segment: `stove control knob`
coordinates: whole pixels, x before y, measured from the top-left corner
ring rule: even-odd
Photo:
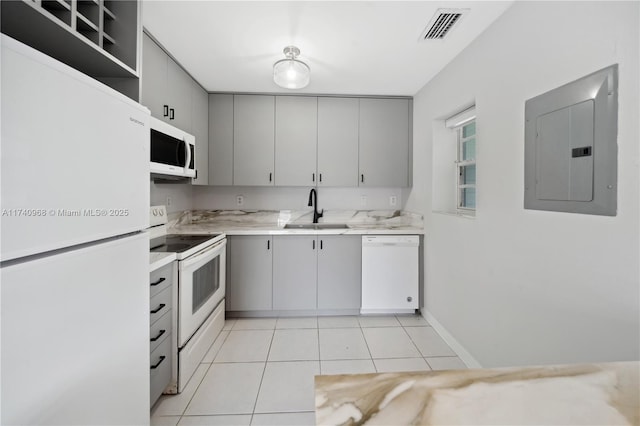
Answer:
[[[158,214],[157,210],[155,209],[153,209],[152,212],[153,216],[157,216]]]

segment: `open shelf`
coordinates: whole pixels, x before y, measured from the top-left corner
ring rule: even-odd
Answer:
[[[101,79],[114,78],[138,78],[138,44],[141,28],[139,24],[139,0],[134,0],[2,0],[0,16],[2,32],[67,64],[95,78]]]

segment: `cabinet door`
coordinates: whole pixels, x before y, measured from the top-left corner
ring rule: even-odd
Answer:
[[[168,57],[165,53],[147,34],[143,34],[143,62],[141,84],[141,103],[150,109],[152,116],[161,119],[165,119],[164,114],[165,104],[168,110],[167,87],[167,75]]]
[[[273,236],[274,244],[273,285],[273,310],[315,310],[317,306],[316,296],[317,266],[317,244],[316,237],[312,235],[302,236]]]
[[[283,96],[277,96],[275,102],[275,184],[279,186],[314,186],[316,181],[317,114],[317,97]]]
[[[227,270],[226,291],[227,311],[272,310],[272,241],[270,236],[228,236],[227,257],[228,266]]]
[[[233,150],[234,96],[230,94],[209,94],[209,185],[233,185]]]
[[[318,147],[317,151],[318,161],[317,171],[318,175],[318,186],[343,186],[354,187],[358,186],[358,142],[359,98],[342,98],[320,97],[318,101]]]
[[[169,96],[168,99],[170,111],[168,123],[188,133],[192,133],[191,108],[191,90],[192,78],[175,62],[169,58],[167,69],[167,80]]]
[[[361,301],[361,236],[342,236],[318,236],[320,248],[318,252],[318,309],[334,310],[343,309],[359,309]]]
[[[192,179],[192,184],[201,185],[208,185],[209,178],[208,174],[209,152],[209,136],[208,138],[209,127],[208,123],[209,115],[208,111],[209,105],[208,94],[199,84],[192,80],[191,83],[191,116],[192,120],[191,133],[195,136],[196,178]]]
[[[359,142],[359,150],[360,186],[383,187],[408,187],[409,137],[409,99],[360,99]]]
[[[234,95],[234,185],[272,186],[274,182],[274,123],[275,113],[274,108],[275,100],[274,96],[250,95]]]

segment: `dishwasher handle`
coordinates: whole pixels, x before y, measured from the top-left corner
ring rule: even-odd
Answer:
[[[415,235],[400,235],[396,236],[362,236],[362,247],[419,247],[419,236]]]

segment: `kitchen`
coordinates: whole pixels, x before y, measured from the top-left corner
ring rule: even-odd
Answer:
[[[438,68],[424,68],[429,56],[411,58],[429,47],[417,41],[439,5],[422,2],[405,4],[367,3],[343,5],[344,21],[359,16],[369,17],[366,35],[392,21],[419,15],[409,27],[411,48],[386,42],[349,45],[348,53],[357,59],[373,48],[382,72],[395,72],[374,89],[366,89],[367,60],[354,61],[356,80],[347,78],[349,71],[315,53],[302,30],[313,14],[325,21],[341,14],[330,4],[266,5],[201,2],[210,13],[196,13],[197,2],[142,2],[140,20],[148,33],[139,37],[142,82],[114,74],[99,79],[130,97],[133,92],[145,100],[145,46],[154,39],[166,50],[164,60],[169,73],[182,70],[179,93],[199,94],[169,103],[175,117],[182,120],[181,110],[192,109],[201,115],[175,127],[195,136],[195,168],[199,172],[191,183],[168,183],[146,177],[147,187],[138,195],[146,201],[138,210],[165,204],[169,223],[192,229],[219,221],[227,234],[227,266],[244,237],[259,237],[273,249],[272,268],[276,268],[277,244],[288,235],[241,229],[228,225],[241,216],[260,216],[256,227],[313,222],[312,208],[325,212],[318,222],[352,225],[348,230],[287,230],[311,245],[331,236],[360,238],[381,220],[420,236],[419,319],[425,320],[468,367],[495,367],[606,362],[639,360],[639,245],[638,108],[638,2],[539,3],[533,2],[500,3],[452,2],[444,7],[470,9],[451,30],[452,42],[465,35],[467,40],[446,53]],[[525,208],[525,102],[616,63],[618,80],[616,204],[613,215],[581,214]],[[266,121],[277,127],[278,98],[314,99],[318,139],[321,134],[322,103],[334,99],[368,104],[380,99],[407,103],[407,142],[404,181],[368,187],[369,179],[360,177],[358,150],[328,155],[329,163],[351,157],[354,182],[341,187],[320,185],[322,154],[318,144],[309,184],[280,186],[278,172],[295,154],[279,155],[277,142],[253,157],[266,157],[276,170],[235,168],[234,138]],[[477,124],[478,198],[466,198],[475,209],[457,210],[453,161],[446,143],[454,132],[445,123],[474,104]],[[291,91],[277,87],[272,79],[274,61],[285,58],[282,48],[299,42],[300,58],[312,68],[308,89]],[[210,15],[222,33],[195,33],[209,40],[225,40],[237,54],[228,56],[228,63],[210,64],[202,52],[224,42],[204,43],[200,50],[193,47],[186,23],[205,20]],[[5,377],[13,370],[24,373],[25,367],[9,364],[5,352],[14,332],[4,283],[2,288],[3,418],[12,405],[7,405]],[[237,120],[234,110],[251,97],[270,98],[272,120]],[[3,83],[3,210],[24,170],[7,169],[5,87]],[[233,44],[238,28],[254,27],[253,39],[274,30],[283,35],[258,49],[256,39]],[[89,196],[79,208],[116,207],[90,188],[82,188]],[[178,415],[156,416],[154,421],[196,422],[202,417],[185,415],[186,405]],[[227,304],[234,297],[233,272],[252,270],[243,265],[227,268]],[[243,86],[232,76],[266,64],[266,69]],[[3,214],[3,282],[5,278],[5,247],[11,224]],[[334,66],[346,75],[331,84],[321,78]],[[261,309],[252,310],[270,324],[273,338],[278,322]],[[50,233],[49,225],[26,234],[36,242]],[[289,282],[292,263],[271,273]],[[3,2],[2,33],[20,32],[9,24]],[[341,43],[319,29],[314,31],[334,49]],[[150,364],[148,343],[145,355],[132,346],[137,362]],[[482,26],[473,26],[480,10],[493,10]],[[254,169],[266,183],[241,183]],[[107,149],[99,155],[116,165],[119,160]],[[324,315],[306,307],[302,313],[320,320]],[[317,188],[315,205],[309,208],[310,188]],[[172,21],[186,24],[180,31],[170,31]],[[146,105],[158,119],[165,115],[162,107],[154,113],[152,105]],[[251,420],[251,413],[238,413],[237,421]],[[404,62],[399,68],[385,68],[384,63]],[[39,353],[35,342],[22,350]],[[143,423],[112,418],[108,423]],[[149,335],[149,317],[145,331],[140,327],[134,332]],[[302,114],[305,108],[294,106],[288,111]],[[421,217],[421,225],[414,224],[412,213]],[[131,62],[130,54],[122,54],[121,62]],[[237,308],[235,312],[248,316],[247,309]],[[131,390],[139,398],[145,389]],[[436,49],[447,50],[445,39]],[[129,261],[119,252],[119,263]],[[398,314],[398,328],[405,329]],[[88,167],[81,176],[92,175]],[[116,340],[100,344],[115,346]],[[46,118],[46,108],[37,115]],[[319,267],[318,257],[310,265]],[[233,211],[250,212],[234,216]]]

